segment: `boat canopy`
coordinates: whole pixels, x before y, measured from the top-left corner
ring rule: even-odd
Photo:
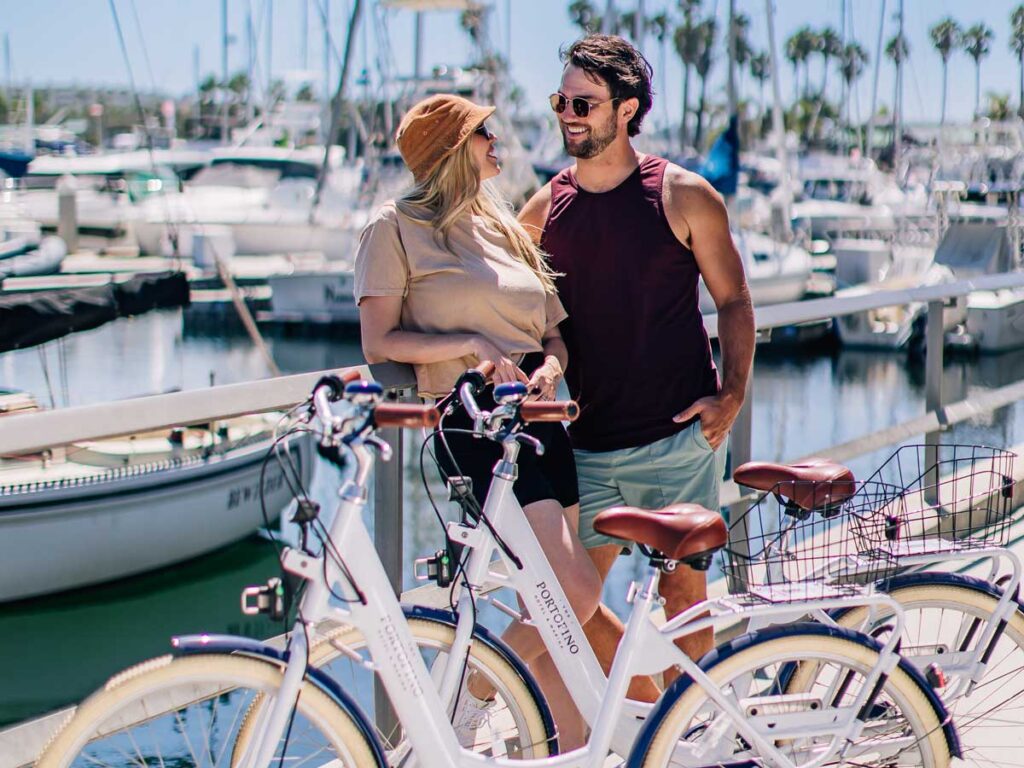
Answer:
[[[187,306],[189,302],[189,285],[183,272],[163,272],[136,276],[124,282],[77,288],[57,289],[0,294],[0,353],[33,346],[57,339],[74,332],[93,329],[115,319],[141,314],[152,310]]]
[[[958,279],[967,279],[980,275],[1007,272],[1014,268],[1013,251],[1006,225],[999,225],[985,222],[952,223],[936,250],[934,262],[946,266],[951,269]]]

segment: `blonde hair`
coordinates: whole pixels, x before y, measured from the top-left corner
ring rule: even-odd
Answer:
[[[488,225],[500,232],[509,241],[511,253],[528,267],[541,282],[546,293],[555,294],[554,278],[560,275],[551,269],[545,256],[513,214],[510,204],[489,184],[480,180],[480,170],[473,157],[470,140],[465,142],[446,158],[427,176],[402,195],[399,201],[429,209],[431,213],[430,220],[436,240],[450,250],[450,231],[457,220],[466,213],[482,217]]]

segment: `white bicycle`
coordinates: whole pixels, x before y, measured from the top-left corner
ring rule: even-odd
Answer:
[[[850,469],[821,459],[790,466],[753,462],[737,468],[733,478],[739,483],[765,492],[732,525],[746,528],[741,539],[750,542],[747,568],[761,567],[754,580],[784,582],[799,576],[798,567],[837,571],[847,566],[832,553],[830,538],[842,537],[853,545],[849,547],[884,576],[875,587],[897,600],[905,613],[900,651],[941,693],[956,721],[966,759],[977,765],[999,764],[1013,751],[1024,749],[1024,606],[1018,601],[1022,569],[1020,558],[1006,547],[1012,522],[1013,454],[1006,450],[975,445],[903,445],[864,482],[856,483]],[[824,620],[872,634],[889,631],[890,617],[883,611],[873,615],[853,606],[833,612]],[[842,518],[802,520],[794,500],[815,497],[830,500],[823,508],[842,511]],[[795,537],[815,543],[803,546],[804,560],[783,562],[769,552],[788,549],[784,542]],[[942,564],[989,565],[984,578],[946,571],[928,570]],[[732,565],[742,569],[742,556],[732,553]],[[776,564],[775,573],[768,572],[765,562]]]
[[[663,511],[621,509],[604,512],[598,523],[605,532],[639,541],[650,561],[646,577],[631,588],[632,613],[610,674],[606,679],[511,490],[523,421],[571,416],[573,404],[526,403],[521,385],[496,389],[499,408],[474,414],[483,434],[500,442],[504,451],[480,520],[449,524],[449,536],[465,548],[461,569],[470,586],[498,579],[518,592],[593,733],[587,746],[554,758],[558,746],[543,701],[524,669],[499,642],[474,632],[472,588],[458,594],[458,619],[421,613],[409,622],[394,594],[362,520],[374,451],[388,452],[374,432],[379,425],[411,426],[436,421],[433,409],[380,403],[381,389],[368,381],[348,384],[343,416],[331,414],[330,399],[341,395],[339,384],[326,382],[315,389],[310,417],[322,429],[322,451],[331,456],[345,444],[356,462],[321,554],[302,548],[283,551],[282,567],[304,583],[295,626],[283,651],[241,638],[202,636],[176,638],[174,653],[123,672],[83,703],[40,758],[40,768],[72,766],[159,766],[382,765],[414,762],[425,767],[497,765],[602,766],[609,752],[629,755],[630,765],[731,766],[908,765],[943,768],[958,751],[957,735],[944,708],[921,675],[895,653],[903,613],[896,601],[852,587],[813,586],[801,597],[806,610],[828,611],[853,604],[894,616],[895,631],[882,643],[854,631],[814,624],[784,625],[742,636],[695,663],[673,645],[674,638],[737,618],[780,615],[793,608],[742,595],[701,603],[659,628],[651,620],[661,573],[682,561],[705,567],[711,554],[725,544],[727,530],[719,515],[689,504]],[[311,660],[325,646],[377,673],[405,732],[402,741],[383,747],[357,702]],[[468,672],[475,670],[489,677],[509,729],[487,731],[486,756],[462,749],[453,725]],[[653,708],[625,697],[630,679],[676,664],[684,672]],[[279,614],[289,589],[276,586],[248,591],[249,600]],[[336,628],[319,644],[314,642],[319,626],[350,626],[369,652],[368,657],[339,642]],[[473,393],[485,380],[479,374],[460,388],[472,414]]]

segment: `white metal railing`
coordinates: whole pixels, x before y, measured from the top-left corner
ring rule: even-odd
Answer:
[[[0,453],[28,453],[59,445],[182,425],[207,423],[243,414],[287,409],[305,400],[323,371],[207,388],[0,418]],[[1013,402],[1024,395],[1024,382],[1017,382],[967,401],[946,405],[942,396],[942,309],[948,299],[979,290],[994,290],[1024,287],[1024,271],[903,290],[881,291],[860,296],[822,299],[756,308],[755,321],[759,330],[852,314],[888,306],[920,302],[928,303],[926,382],[926,414],[826,450],[840,461],[926,432],[925,443],[938,444],[939,433],[952,424]],[[376,483],[377,544],[396,589],[400,588],[402,563],[401,538],[389,533],[402,528],[402,504],[401,441],[394,429],[386,436],[395,451],[395,461],[378,469]],[[388,363],[357,367],[393,392],[415,390],[411,366]],[[751,399],[749,395],[729,437],[733,467],[751,459]],[[722,502],[733,504],[742,502],[734,485],[727,482]],[[717,315],[704,317],[710,337],[717,336]]]
[[[314,384],[325,371],[299,374],[241,383],[14,416],[0,418],[0,452],[13,453],[37,451],[56,445],[115,436],[173,426],[204,423],[237,415],[290,408],[307,398]],[[994,290],[1024,287],[1024,272],[982,276],[968,280],[909,289],[881,291],[860,296],[818,299],[756,308],[755,321],[759,330],[846,315],[883,307],[918,302],[940,302],[978,290]],[[390,388],[410,389],[415,382],[409,365],[381,364],[360,368]],[[711,314],[704,318],[710,337],[717,337],[717,315]]]

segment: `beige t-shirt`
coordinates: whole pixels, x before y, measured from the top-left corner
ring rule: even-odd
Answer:
[[[404,296],[400,322],[402,330],[427,333],[469,333],[482,335],[508,355],[541,351],[544,334],[568,316],[556,295],[546,293],[538,277],[511,253],[508,239],[479,217],[466,214],[450,229],[450,251],[435,239],[433,229],[423,212],[408,204],[385,203],[362,232],[355,260],[354,294],[358,303],[366,296]],[[442,362],[414,365],[420,395],[442,397],[451,390],[460,374],[480,361],[471,356]]]

